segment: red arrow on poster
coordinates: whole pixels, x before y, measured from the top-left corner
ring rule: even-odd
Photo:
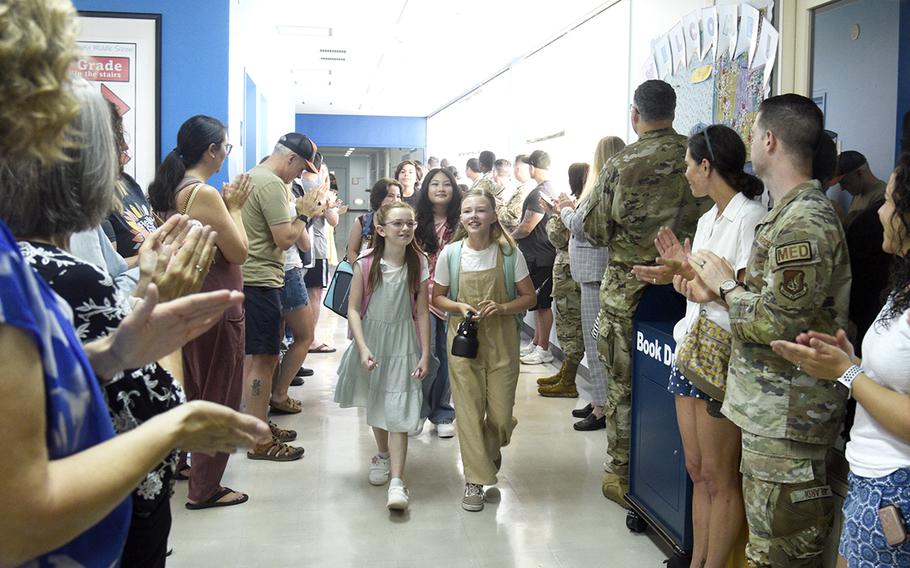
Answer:
[[[101,92],[104,98],[116,106],[118,113],[122,116],[126,114],[131,109],[128,104],[119,97],[109,88],[103,84],[101,86]]]

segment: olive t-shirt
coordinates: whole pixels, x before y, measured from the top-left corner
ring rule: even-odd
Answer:
[[[242,217],[249,243],[248,257],[242,268],[244,285],[274,288],[281,288],[284,284],[284,274],[285,252],[275,243],[269,226],[293,222],[288,205],[291,200],[291,195],[287,185],[271,170],[263,166],[256,166],[248,172],[255,187],[242,210]]]

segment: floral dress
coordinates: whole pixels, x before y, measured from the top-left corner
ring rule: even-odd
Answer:
[[[53,245],[24,241],[18,244],[25,259],[51,287],[72,309],[77,337],[84,343],[105,337],[113,332],[130,311],[129,304],[115,286],[110,275],[91,263],[86,262]],[[155,362],[136,369],[127,369],[101,385],[115,431],[120,434],[131,430],[158,414],[165,412],[184,401],[183,391],[171,374]],[[178,455],[175,449],[149,473],[133,492],[133,514],[150,513],[170,497]]]

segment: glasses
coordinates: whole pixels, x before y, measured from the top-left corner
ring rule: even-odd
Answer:
[[[711,159],[712,164],[717,161],[711,144],[708,132],[710,126],[706,126],[700,130],[700,133],[704,135],[705,140],[709,155]]]
[[[390,226],[397,230],[400,230],[406,227],[410,229],[414,229],[417,225],[417,222],[413,220],[407,221],[395,220],[383,224],[383,226]]]
[[[233,145],[229,143],[228,143],[224,145],[225,151],[226,156],[230,154],[233,147]]]

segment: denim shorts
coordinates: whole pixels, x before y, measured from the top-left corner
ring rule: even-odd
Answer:
[[[910,527],[910,468],[901,468],[887,476],[876,478],[865,478],[849,473],[849,490],[843,506],[843,522],[839,552],[847,561],[850,568],[905,567],[910,566],[910,542],[895,546],[888,545],[884,535],[878,512],[880,508],[894,504],[900,509],[906,527]]]
[[[295,268],[285,272],[285,281],[281,293],[281,313],[285,314],[308,305],[309,301],[307,289],[304,283],[303,269],[299,268]]]

